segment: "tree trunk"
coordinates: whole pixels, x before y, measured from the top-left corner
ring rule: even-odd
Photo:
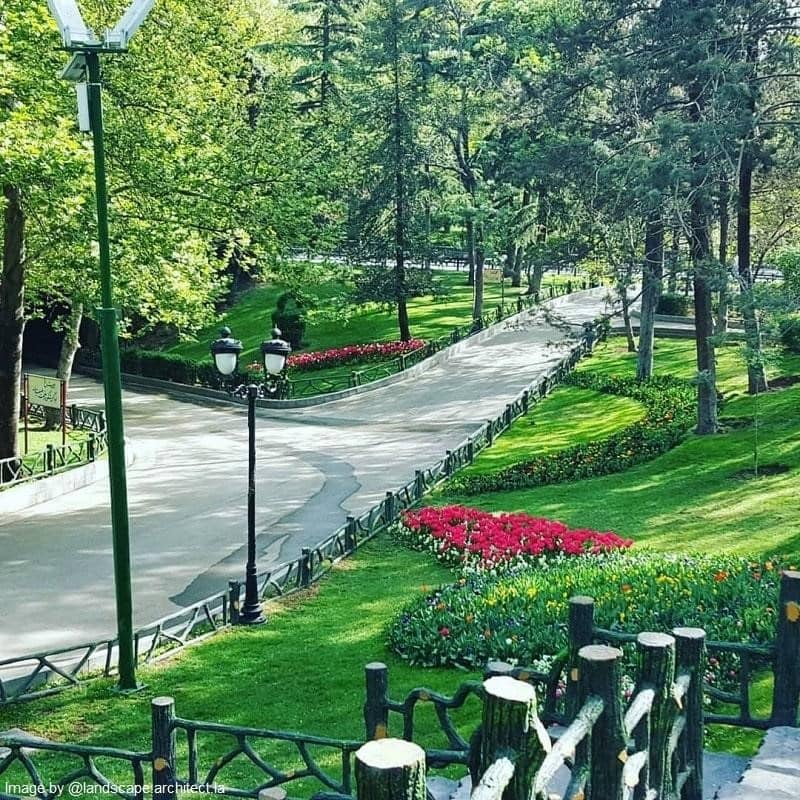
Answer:
[[[717,402],[715,350],[712,338],[714,325],[711,284],[710,218],[711,212],[709,200],[703,183],[706,164],[706,155],[697,151],[691,160],[694,173],[690,213],[690,250],[692,263],[696,336],[696,349],[698,376],[697,433],[702,435],[715,433],[717,429]],[[694,83],[689,90],[690,104],[689,113],[692,123],[699,124],[704,106],[703,87]]]
[[[511,286],[518,289],[521,285],[521,280],[524,249],[523,245],[516,245],[514,252],[513,264],[511,276],[512,280]],[[523,191],[521,203],[521,212],[523,213],[530,203],[530,190],[527,186]]]
[[[652,212],[647,219],[645,239],[645,256],[643,266],[643,279],[639,342],[637,364],[637,379],[644,380],[653,375],[653,347],[656,309],[662,292],[664,249],[664,226],[659,212]]]
[[[482,314],[484,289],[484,263],[485,257],[483,243],[483,229],[480,223],[475,228],[475,271],[474,288],[473,319],[478,319]]]
[[[407,292],[405,268],[406,228],[406,194],[404,169],[405,155],[402,137],[402,112],[400,92],[399,49],[397,38],[397,25],[394,26],[395,35],[393,45],[394,112],[393,125],[395,181],[395,294],[398,310],[398,322],[401,340],[409,341],[411,337],[407,307]]]
[[[621,302],[624,328],[627,341],[627,351],[632,353],[636,351],[636,342],[634,337],[630,312],[630,305],[628,295],[628,290],[630,286],[632,278],[632,265],[628,263],[623,277],[619,282],[617,288]]]
[[[764,367],[761,334],[753,290],[753,278],[751,264],[751,210],[753,165],[751,152],[745,143],[745,150],[742,156],[738,182],[737,228],[738,271],[741,289],[740,294],[747,348],[748,394],[755,394],[766,391],[768,386]]]
[[[6,204],[4,216],[4,244],[2,268],[0,275],[0,459],[18,457],[18,432],[20,409],[23,334],[25,321],[24,313],[25,257],[25,219],[21,189],[11,185],[4,185],[3,192]]]
[[[73,301],[67,318],[55,376],[65,381],[68,387],[71,376],[75,357],[80,346],[79,337],[79,332],[83,314],[83,304],[79,301]],[[58,409],[47,408],[45,416],[45,425],[48,430],[54,430],[61,424],[60,413]]]
[[[470,215],[465,221],[465,227],[467,254],[468,270],[468,278],[467,285],[474,286],[475,282],[475,263],[476,259],[475,250],[475,225]]]
[[[676,294],[678,290],[678,267],[680,248],[680,234],[677,226],[672,229],[672,237],[671,246],[668,259],[669,267],[667,292],[671,294]]]
[[[730,190],[727,179],[723,176],[720,182],[719,209],[719,260],[724,275],[719,292],[719,302],[716,323],[716,333],[721,334],[726,333],[728,328],[728,310],[729,300],[727,267],[728,255]]]

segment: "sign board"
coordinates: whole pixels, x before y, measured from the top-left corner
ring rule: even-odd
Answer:
[[[64,381],[57,378],[32,374],[27,374],[27,396],[28,402],[40,405],[49,408],[63,409],[63,391],[62,386]]]

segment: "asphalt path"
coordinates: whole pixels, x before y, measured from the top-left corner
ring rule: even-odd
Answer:
[[[564,355],[568,334],[538,314],[526,313],[497,327],[497,333],[482,341],[469,341],[459,353],[415,378],[346,399],[306,409],[259,410],[257,424],[257,546],[260,571],[297,555],[301,547],[315,545],[343,523],[348,514],[359,514],[462,441]],[[135,624],[141,626],[225,588],[229,579],[242,577],[245,559],[247,424],[242,406],[210,405],[161,394],[124,391],[125,431],[134,460],[128,471]],[[82,489],[0,519],[0,659],[112,636],[115,630],[111,536],[107,478]],[[572,294],[556,313],[576,326],[607,310],[604,289]],[[78,376],[71,382],[69,402],[101,408],[103,387],[95,381]]]

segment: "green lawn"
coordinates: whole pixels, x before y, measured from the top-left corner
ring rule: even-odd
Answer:
[[[781,553],[800,559],[800,497],[797,492],[797,471],[800,465],[800,384],[759,398],[761,420],[758,430],[761,463],[779,462],[792,468],[785,474],[746,480],[734,478],[739,471],[752,467],[756,432],[752,426],[709,437],[690,435],[682,445],[654,461],[619,474],[574,483],[466,497],[444,491],[435,498],[437,503],[459,502],[490,510],[523,511],[564,521],[571,525],[613,531],[657,549],[716,551],[768,555]],[[756,399],[747,396],[736,346],[722,348],[719,361],[720,387],[726,397],[722,418],[752,418]],[[694,374],[693,343],[680,340],[659,340],[656,352],[657,370],[690,378]],[[605,351],[582,368],[617,373],[633,372],[635,356],[625,353],[621,341],[613,338]],[[474,470],[494,469],[490,450],[476,459]],[[783,362],[782,371],[787,374],[800,372],[800,357]],[[536,431],[523,420],[514,426],[530,433],[532,447],[536,440]]]
[[[56,446],[62,446],[62,433],[60,429],[49,431],[44,429],[42,421],[36,418],[30,418],[28,425],[28,440],[27,455],[32,458],[37,454],[45,450],[48,444]],[[66,434],[66,444],[81,442],[88,438],[88,431],[77,429],[68,428]],[[19,451],[26,458],[24,426],[21,422],[19,426]]]
[[[396,313],[375,305],[367,306],[348,317],[335,312],[331,299],[343,291],[342,283],[329,282],[310,287],[308,291],[319,299],[319,310],[309,318],[305,338],[307,345],[304,349],[313,351],[368,342],[399,339]],[[242,357],[243,363],[260,358],[258,347],[269,331],[277,296],[284,290],[272,284],[256,287],[244,293],[233,307],[224,314],[221,321],[199,332],[194,339],[168,348],[168,352],[199,360],[208,358],[210,342],[217,338],[220,325],[228,325],[236,338],[241,339],[245,347]],[[471,320],[473,289],[466,284],[466,273],[437,272],[438,281],[448,292],[440,300],[427,297],[416,298],[408,302],[412,336],[431,340],[448,333],[455,327],[464,325]],[[502,288],[496,273],[487,273],[483,307],[488,311],[500,303],[502,291],[507,303],[513,302],[522,290],[511,288],[508,279]],[[567,281],[565,276],[547,276],[545,286]]]
[[[423,554],[408,552],[382,536],[344,563],[303,598],[290,599],[270,613],[270,623],[262,628],[229,631],[172,659],[171,663],[141,671],[146,690],[127,699],[111,693],[108,680],[33,703],[0,709],[0,729],[16,726],[56,739],[147,748],[149,733],[149,699],[162,693],[175,697],[179,716],[345,737],[362,735],[363,665],[378,659],[390,665],[391,695],[397,698],[417,684],[448,692],[470,675],[456,669],[413,669],[386,650],[383,629],[409,599],[452,576]],[[626,473],[571,485],[471,498],[439,496],[437,502],[461,500],[493,509],[520,510],[559,518],[577,526],[611,529],[659,549],[800,553],[799,506],[795,486],[800,457],[800,385],[761,398],[763,460],[789,463],[794,470],[786,475],[742,481],[731,476],[750,464],[754,430],[740,429],[712,437],[691,437],[674,451]],[[560,418],[583,401],[563,389],[540,404],[532,418],[541,417],[538,426],[521,419],[505,446],[499,443],[477,460],[478,468],[510,456],[516,448],[527,449],[521,431],[527,432],[532,446],[548,446],[557,439],[567,444],[614,428],[604,405],[573,419],[573,434],[565,436]],[[733,348],[725,348],[720,357],[721,387],[730,397],[723,414],[741,417],[752,413],[754,400],[743,395],[741,371]],[[689,377],[693,371],[691,342],[661,341],[656,351],[659,368]],[[632,360],[615,339],[584,367],[607,370],[631,370]],[[715,748],[751,752],[760,735],[749,732],[716,730],[708,742]],[[424,744],[435,745],[430,707],[417,734]],[[770,689],[766,679],[754,691],[754,709],[764,711]],[[640,409],[618,406],[613,415],[617,426]],[[465,730],[478,719],[475,703],[464,717]],[[800,372],[800,358],[783,363],[784,372]],[[212,759],[222,751],[211,745],[201,752]]]
[[[635,400],[574,387],[559,387],[526,417],[520,419],[472,464],[459,474],[464,475],[493,472],[515,463],[563,449],[569,446],[608,436],[632,423],[644,415],[644,406]]]

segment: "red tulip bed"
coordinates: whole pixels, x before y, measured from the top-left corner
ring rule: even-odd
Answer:
[[[600,532],[589,529],[571,529],[562,522],[535,517],[520,513],[494,514],[474,508],[459,506],[431,507],[405,512],[397,529],[397,536],[415,549],[431,551],[442,563],[462,568],[465,572],[502,572],[537,563],[552,557],[607,553],[629,548],[633,542],[612,532]]]
[[[406,342],[402,341],[386,342],[350,345],[342,347],[293,355],[288,358],[287,364],[289,368],[304,371],[347,365],[357,363],[392,359],[421,348],[427,343],[423,340],[413,339]]]

